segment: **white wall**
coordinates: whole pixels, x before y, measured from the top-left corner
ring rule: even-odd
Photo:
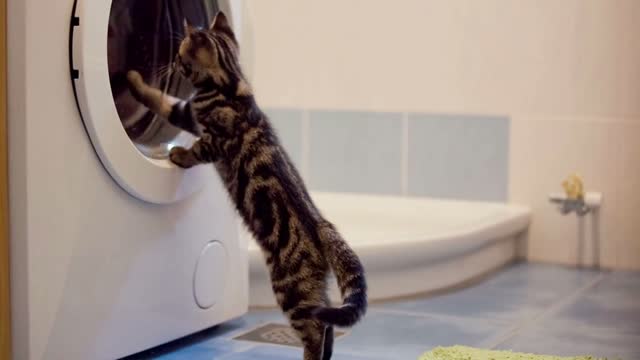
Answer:
[[[558,190],[560,181],[573,170],[584,174],[588,188],[603,191],[606,203],[599,218],[602,264],[609,267],[640,269],[640,170],[640,1],[634,0],[385,0],[264,0],[247,1],[248,22],[245,36],[252,36],[254,62],[251,70],[261,106],[273,107],[482,114],[506,114],[512,117],[510,160],[510,197],[512,201],[531,205],[535,212],[527,249],[529,259],[572,264],[578,262],[577,245],[580,234],[575,218],[558,216],[544,198],[549,191]],[[586,225],[586,237],[592,236],[592,226]]]

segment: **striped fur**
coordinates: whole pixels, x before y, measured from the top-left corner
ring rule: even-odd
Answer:
[[[213,162],[241,216],[263,251],[271,277],[273,290],[278,303],[303,342],[305,360],[331,359],[333,343],[333,326],[350,327],[360,320],[367,308],[366,284],[363,268],[357,256],[342,238],[333,225],[325,220],[312,201],[298,172],[283,149],[265,114],[258,108],[251,90],[240,69],[237,42],[224,14],[219,13],[209,30],[196,29],[185,23],[185,35],[172,68],[191,81],[197,90],[189,100],[176,99],[148,86],[136,72],[128,73],[132,92],[138,100],[153,111],[167,118],[172,124],[196,135],[199,139],[190,149],[174,148],[170,154],[170,159],[179,166],[185,168]],[[335,274],[343,297],[343,306],[332,308],[327,295],[327,280],[331,270]]]

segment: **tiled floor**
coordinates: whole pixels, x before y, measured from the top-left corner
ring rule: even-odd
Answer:
[[[451,293],[427,298],[372,305],[366,319],[336,343],[334,360],[417,359],[420,354],[436,346],[461,345],[560,355],[575,355],[586,354],[631,360],[640,360],[640,273],[582,271],[546,265],[516,264],[468,288]],[[195,360],[302,359],[300,349],[231,340],[234,336],[267,322],[284,322],[282,316],[274,311],[255,311],[240,319],[176,344],[136,357],[144,359],[173,360]]]

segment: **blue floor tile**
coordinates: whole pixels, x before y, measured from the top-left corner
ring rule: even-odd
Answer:
[[[256,359],[263,360],[298,360],[302,359],[302,349],[272,346],[258,346],[248,350],[228,355],[220,359],[223,360],[252,360]]]
[[[601,271],[589,270],[577,270],[573,268],[543,264],[530,264],[521,262],[513,265],[505,269],[490,277],[483,283],[485,287],[500,289],[510,289],[523,292],[534,293],[544,292],[545,293],[562,294],[574,291],[579,289],[590,282],[601,274]]]
[[[287,320],[284,316],[281,311],[277,310],[257,310],[251,312],[243,317],[244,324],[245,329],[248,329],[256,327],[266,323],[277,323],[288,324]]]
[[[597,272],[585,271],[581,272],[561,267],[517,264],[474,286],[448,294],[422,299],[390,303],[383,306],[385,308],[412,312],[468,318],[476,318],[505,323],[512,324],[529,319],[539,314],[551,305],[587,284],[598,276]]]
[[[523,352],[540,353],[563,356],[592,355],[602,357],[607,357],[611,360],[635,360],[640,359],[640,336],[627,335],[613,331],[599,331],[588,328],[581,327],[579,322],[557,320],[543,322],[531,328],[525,329],[497,347],[498,349],[518,351]]]
[[[292,360],[301,360],[303,353],[302,349],[291,348],[271,346],[257,346],[249,350],[237,353],[220,358],[222,360]],[[332,360],[388,360],[389,358],[367,355],[361,355],[336,352],[333,355]]]
[[[636,296],[625,295],[625,291],[613,292],[605,290],[606,286],[594,288],[558,314],[558,317],[563,319],[572,320],[577,326],[595,331],[613,332],[623,334],[640,336],[640,297]]]
[[[205,347],[197,345],[178,350],[174,352],[157,357],[153,359],[160,360],[212,360],[221,358],[224,356],[246,350],[246,348],[240,348],[236,347],[231,344],[225,344],[219,343],[217,347]]]
[[[562,308],[554,318],[549,320],[548,323],[562,329],[566,328],[565,323],[571,327],[585,331],[613,334],[621,336],[636,336],[640,341],[640,274],[611,273],[605,275],[602,280],[584,292],[581,296]],[[556,321],[563,321],[564,323],[556,324]]]
[[[122,360],[145,360],[149,359],[170,360],[178,360],[187,359],[204,360],[221,357],[226,354],[233,353],[248,348],[247,344],[229,342],[228,337],[244,328],[245,324],[244,320],[238,319],[219,326],[170,343],[148,351],[128,357]]]
[[[640,273],[603,273],[543,265],[519,264],[508,268],[469,288],[440,296],[373,306],[363,321],[336,342],[333,360],[377,360],[416,359],[421,354],[437,346],[464,345],[487,348],[494,347],[518,351],[567,356],[585,354],[630,360],[640,360]],[[146,354],[144,359],[174,360],[218,360],[271,359],[298,360],[302,359],[302,349],[232,340],[234,337],[269,322],[288,323],[278,310],[266,311],[253,311],[240,319]]]
[[[367,316],[362,323],[352,329],[351,333],[336,342],[336,351],[374,356],[392,359],[415,359],[423,353],[437,346],[455,345],[482,346],[504,329],[497,325],[481,321],[472,322],[470,321],[462,322],[444,321],[436,318],[399,315],[372,311]]]
[[[611,273],[603,275],[603,279],[580,295],[575,300],[563,305],[558,311],[542,321],[523,328],[515,336],[499,346],[502,349],[533,352],[548,351],[558,355],[574,355],[585,354],[631,360],[640,359],[640,300],[640,273]]]

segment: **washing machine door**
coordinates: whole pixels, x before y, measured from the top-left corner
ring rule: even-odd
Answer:
[[[130,194],[146,202],[165,204],[179,201],[201,189],[205,180],[211,176],[212,167],[200,166],[185,171],[170,163],[168,156],[170,149],[175,146],[189,147],[195,139],[191,135],[172,126],[164,119],[157,116],[135,101],[128,89],[126,75],[129,70],[138,70],[149,84],[162,89],[175,96],[186,98],[192,91],[191,85],[177,74],[171,76],[166,72],[181,42],[184,19],[197,26],[207,27],[219,10],[225,11],[233,22],[238,8],[232,1],[200,0],[76,0],[71,25],[70,45],[71,49],[71,71],[77,102],[84,124],[102,164],[117,183]]]

